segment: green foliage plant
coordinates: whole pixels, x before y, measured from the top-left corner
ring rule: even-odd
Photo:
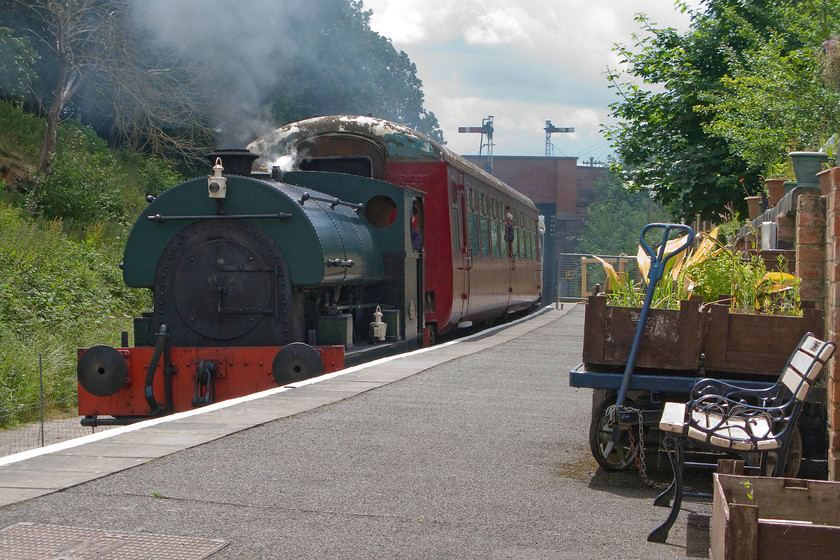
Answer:
[[[840,94],[825,87],[821,78],[817,52],[811,46],[792,50],[784,37],[773,37],[748,54],[745,62],[734,67],[732,74],[722,79],[723,90],[711,105],[715,109],[716,115],[706,128],[708,132],[728,139],[733,147],[752,165],[760,169],[765,176],[779,175],[779,168],[790,177],[788,151],[818,151],[834,132],[840,122]],[[755,72],[754,68],[762,68],[760,73]]]
[[[0,100],[0,157],[15,159],[19,165],[30,165],[34,171],[34,166],[37,161],[38,147],[44,132],[44,124],[43,120],[30,113],[24,112],[13,103]]]
[[[44,128],[43,121],[9,102],[0,100],[0,159],[5,172],[0,182],[0,369],[0,429],[39,417],[39,370],[43,370],[47,413],[75,413],[77,381],[75,371],[77,349],[99,344],[120,345],[120,331],[132,329],[132,319],[151,307],[149,291],[126,288],[119,267],[128,228],[145,205],[144,194],[158,194],[182,179],[172,162],[128,150],[111,151],[93,131],[73,120],[64,121],[58,132],[62,147],[54,172],[46,177],[33,176]],[[40,180],[48,186],[41,193],[43,206],[34,214],[23,211],[31,180]],[[99,202],[97,207],[91,206],[89,198]]]
[[[801,315],[798,291],[800,280],[792,275],[780,272],[768,272],[762,258],[756,254],[746,256],[720,240],[717,229],[707,234],[702,234],[702,240],[698,246],[659,281],[655,288],[651,307],[659,309],[679,309],[679,301],[700,296],[705,304],[719,303],[728,305],[733,312],[793,315]],[[644,303],[644,284],[628,281],[612,283],[613,289],[607,294],[609,305],[636,307]],[[779,268],[784,270],[785,263],[779,262]],[[647,257],[640,250],[639,259]],[[640,270],[646,270],[644,264],[640,263]],[[604,263],[605,269],[610,265]]]

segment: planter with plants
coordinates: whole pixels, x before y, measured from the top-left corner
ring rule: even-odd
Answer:
[[[709,374],[741,377],[776,378],[802,335],[810,330],[821,337],[823,329],[823,313],[800,302],[798,294],[799,279],[786,272],[787,263],[777,262],[779,271],[768,271],[765,262],[757,255],[747,256],[735,251],[713,232],[704,236],[697,249],[674,265],[658,286],[637,359],[637,366],[655,373],[686,375],[704,371]],[[615,371],[627,361],[641,307],[642,285],[610,273],[608,264],[604,263],[609,278],[607,294],[590,297],[586,310],[583,360],[588,371]],[[640,255],[640,270],[646,270]]]
[[[658,370],[696,372],[699,366],[700,350],[699,346],[701,317],[699,312],[700,300],[681,300],[678,309],[655,308],[650,310],[647,320],[645,337],[634,362],[638,370]],[[609,295],[592,295],[586,304],[583,356],[587,369],[623,369],[627,362],[641,310],[641,306],[608,305]]]

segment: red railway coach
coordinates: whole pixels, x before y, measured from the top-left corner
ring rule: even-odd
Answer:
[[[413,226],[422,242],[425,274],[423,306],[427,331],[431,339],[459,327],[491,321],[531,308],[539,301],[542,281],[539,253],[538,210],[531,200],[433,140],[401,125],[375,118],[354,116],[326,116],[294,123],[276,130],[252,142],[247,148],[261,157],[256,163],[279,173],[288,170],[341,172],[373,178],[421,191],[425,196],[415,204]]]

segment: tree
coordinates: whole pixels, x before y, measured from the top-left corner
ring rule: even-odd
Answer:
[[[115,144],[126,144],[155,153],[177,151],[185,155],[201,153],[217,141],[238,147],[276,126],[320,114],[370,114],[398,121],[442,141],[442,134],[434,114],[425,110],[422,85],[408,56],[370,28],[370,11],[363,11],[361,1],[335,0],[255,0],[248,10],[232,11],[225,0],[207,0],[200,3],[170,0],[0,0],[0,16],[20,36],[28,36],[41,57],[31,105],[47,113],[47,127],[37,169],[46,174],[55,148],[57,123],[73,115]],[[187,27],[178,23],[192,19],[203,24]]]
[[[42,174],[49,172],[49,165],[54,153],[58,126],[66,105],[81,85],[83,76],[96,73],[101,62],[93,55],[96,48],[101,46],[102,30],[113,22],[114,16],[108,5],[98,0],[37,0],[21,3],[32,11],[33,15],[40,25],[35,32],[52,51],[57,61],[57,73],[46,117],[46,129],[38,160],[37,171]]]
[[[589,213],[577,244],[578,252],[599,255],[618,255],[622,254],[635,255],[638,247],[640,233],[646,224],[657,222],[669,222],[671,218],[668,212],[652,199],[650,191],[632,191],[624,187],[619,176],[608,172],[595,185],[599,200],[589,205],[588,209]]]
[[[671,29],[657,29],[644,15],[638,18],[645,32],[632,47],[616,47],[629,69],[610,73],[611,85],[621,96],[611,107],[613,115],[620,119],[619,124],[607,129],[620,157],[618,169],[629,184],[650,187],[658,200],[687,219],[697,214],[714,220],[728,202],[743,211],[745,196],[762,192],[760,177],[778,172],[787,162],[787,151],[819,148],[835,132],[840,131],[839,93],[827,89],[820,79],[823,44],[840,24],[840,0],[704,0],[704,11],[693,13],[692,30],[681,36]]]
[[[58,124],[83,107],[94,108],[83,118],[102,132],[105,127],[112,129],[106,135],[158,153],[174,147],[180,152],[205,151],[211,144],[200,96],[193,89],[182,63],[157,47],[149,35],[131,21],[132,3],[124,0],[15,0],[14,4],[6,3],[5,12],[14,16],[21,32],[28,32],[40,47],[40,57],[46,62],[39,67],[41,81],[51,81],[50,86],[34,89],[49,92],[49,100],[36,102],[46,112],[46,128],[37,163],[37,172],[46,175],[55,152]],[[37,201],[37,184],[31,198]]]
[[[38,53],[32,48],[31,43],[27,37],[17,37],[12,29],[5,27],[0,27],[0,97],[7,99],[22,99],[27,95],[36,76],[34,66],[38,59]]]
[[[89,121],[104,136],[118,143],[131,145],[135,150],[157,154],[176,155],[188,159],[201,159],[201,155],[213,146],[212,120],[208,105],[207,92],[193,78],[200,73],[169,51],[158,46],[149,30],[136,26],[126,12],[128,5],[120,3],[120,16],[101,31],[111,34],[102,37],[97,56],[102,62],[102,70],[95,81],[87,83],[88,102],[97,107]]]
[[[311,46],[307,53],[289,60],[289,67],[284,69],[284,74],[294,76],[294,80],[280,81],[271,93],[271,114],[278,125],[321,114],[368,114],[395,121],[415,129],[439,141],[444,141],[436,116],[425,109],[422,82],[416,75],[416,67],[405,52],[396,50],[390,40],[373,31],[370,27],[371,11],[363,11],[361,2],[349,1],[320,0],[317,17],[308,19],[306,25],[298,28],[302,36],[298,39]]]
[[[343,0],[254,0],[248,4],[248,10],[232,10],[226,0],[191,2],[184,0],[149,0],[134,4],[134,20],[155,43],[189,66],[190,81],[198,87],[212,115],[212,125],[217,134],[217,141],[228,146],[242,146],[270,130],[293,121],[325,114],[369,114],[398,121],[436,137],[441,137],[437,119],[423,107],[422,84],[416,75],[416,68],[404,53],[398,52],[389,40],[374,32],[369,26],[370,12],[362,10],[362,2]],[[172,25],[172,21],[202,21],[202,26]]]
[[[809,151],[819,150],[832,135],[840,130],[840,94],[826,86],[820,64],[826,57],[826,47],[822,46],[840,22],[837,16],[840,2],[823,0],[818,2],[801,2],[794,6],[774,6],[774,12],[785,25],[768,36],[759,35],[747,21],[740,25],[744,33],[752,33],[754,47],[740,54],[733,64],[731,73],[721,79],[722,90],[715,96],[711,105],[714,115],[707,127],[707,132],[726,139],[749,163],[767,176],[775,175],[792,177],[787,152],[804,150]]]
[[[617,49],[628,69],[625,73],[610,73],[611,86],[619,93],[620,100],[611,105],[612,115],[619,119],[619,124],[606,128],[606,133],[616,146],[619,162],[614,168],[631,186],[650,189],[656,199],[676,215],[689,220],[697,215],[712,219],[726,203],[740,200],[758,186],[758,171],[732,150],[725,139],[707,133],[706,127],[713,117],[708,110],[712,94],[720,90],[720,79],[728,72],[729,62],[720,46],[729,41],[727,28],[708,14],[695,16],[694,30],[682,36],[672,29],[658,29],[644,16],[637,17],[647,34],[635,37],[637,52],[620,44]]]

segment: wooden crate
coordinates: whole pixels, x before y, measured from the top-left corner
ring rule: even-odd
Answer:
[[[650,309],[644,334],[635,363],[635,367],[675,371],[698,371],[700,355],[700,322],[699,301],[683,301],[679,310]],[[598,295],[589,297],[585,312],[583,361],[588,371],[606,367],[624,367],[628,360],[641,310],[637,307],[607,306],[605,296]]]
[[[840,483],[800,479],[772,478],[714,474],[713,512],[711,527],[711,546],[710,555],[713,560],[763,560],[783,558],[787,560],[811,560],[819,558],[836,558],[840,552]]]
[[[801,317],[732,313],[726,305],[708,305],[701,310],[699,300],[682,301],[679,310],[651,309],[635,364],[637,368],[680,374],[688,372],[698,374],[702,354],[705,373],[711,377],[754,377],[764,380],[776,380],[793,350],[807,331],[821,338],[824,330],[824,312],[806,307]],[[583,360],[586,370],[593,371],[623,368],[627,362],[641,311],[638,307],[608,306],[606,296],[589,296],[585,313]]]
[[[802,317],[731,313],[726,305],[710,305],[703,309],[703,337],[704,367],[710,375],[719,372],[765,376],[776,379],[783,369],[793,350],[806,332],[812,332],[818,337],[822,337],[824,321],[824,312],[814,309],[804,309]]]

